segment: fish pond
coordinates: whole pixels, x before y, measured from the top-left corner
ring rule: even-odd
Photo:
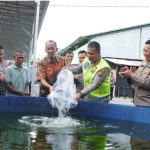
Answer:
[[[150,149],[150,127],[147,125],[116,120],[107,119],[101,118],[102,119],[94,118],[86,118],[80,117],[76,118],[68,116],[66,117],[60,117],[44,115],[33,115],[22,114],[4,113],[0,113],[0,150],[137,150]]]

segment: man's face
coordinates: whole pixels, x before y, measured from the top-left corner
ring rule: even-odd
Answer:
[[[86,53],[79,53],[78,55],[79,63],[82,63],[83,61],[86,57],[87,56]]]
[[[145,58],[146,61],[150,62],[150,44],[145,44],[144,48],[143,49],[143,54]]]
[[[68,64],[68,62],[71,63],[73,59],[74,55],[71,53],[67,53],[65,57],[65,60]]]
[[[49,58],[50,57],[54,57],[56,52],[57,52],[58,49],[57,48],[54,42],[47,42],[45,46],[45,50]]]
[[[16,53],[15,58],[15,63],[17,66],[21,66],[23,62],[24,56],[24,54],[22,53]]]
[[[0,62],[2,62],[4,58],[4,50],[2,48],[0,51]]]
[[[87,56],[89,60],[91,63],[95,63],[99,60],[100,56],[101,55],[97,52],[95,47],[90,47],[92,48],[88,48],[87,51]]]

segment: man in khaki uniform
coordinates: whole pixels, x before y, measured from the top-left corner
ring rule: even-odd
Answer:
[[[140,66],[136,72],[135,69],[131,67],[130,69],[126,66],[121,68],[119,73],[124,77],[131,79],[132,81],[133,86],[135,87],[134,102],[135,105],[144,106],[150,107],[150,40],[148,40],[147,42],[146,40],[143,50],[144,59],[143,62]]]

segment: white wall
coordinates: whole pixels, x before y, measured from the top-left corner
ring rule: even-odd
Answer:
[[[139,54],[140,34],[140,30],[138,29],[133,29],[135,30],[123,31],[116,33],[109,34],[101,36],[97,37],[99,38],[92,39],[98,41],[101,45],[101,53],[103,57],[111,57],[122,58],[135,59],[139,59]]]

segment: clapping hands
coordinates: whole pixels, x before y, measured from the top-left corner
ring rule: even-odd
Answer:
[[[121,68],[119,72],[119,73],[122,77],[129,78],[133,78],[134,75],[135,77],[136,67],[132,67],[128,68],[129,67],[125,66]]]

